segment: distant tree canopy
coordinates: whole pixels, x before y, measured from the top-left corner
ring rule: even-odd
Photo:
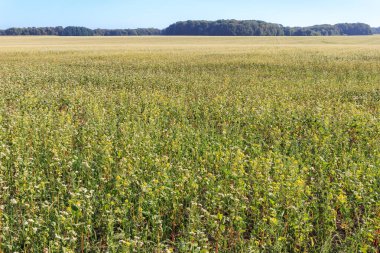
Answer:
[[[4,30],[0,30],[0,35],[9,35],[16,36],[35,35],[59,35],[63,32],[63,27],[59,26],[60,27],[43,27],[35,28],[37,27],[23,28],[11,28]]]
[[[378,28],[372,28],[372,33],[375,34],[380,34],[380,27],[376,27]]]
[[[261,21],[248,21],[226,20],[219,20],[217,21],[182,21],[171,25],[167,28],[162,31],[162,35],[187,35],[222,36],[261,36],[270,35],[279,36],[284,35],[284,30],[282,26],[277,24],[268,23]]]
[[[161,30],[153,28],[140,28],[136,29],[98,29],[94,30],[94,35],[99,36],[146,36],[159,35],[161,34]]]
[[[152,28],[126,29],[97,29],[93,30],[85,27],[70,26],[64,28],[60,26],[56,27],[47,27],[11,28],[4,30],[0,30],[0,35],[24,36],[33,35],[78,36],[142,36],[165,35],[184,35],[207,36],[322,36],[345,35],[370,35],[374,33],[380,33],[380,28],[371,28],[369,25],[361,23],[345,23],[333,25],[318,25],[307,27],[285,27],[279,24],[269,23],[263,21],[249,20],[220,20],[216,21],[182,21],[171,25],[167,28],[163,30]]]
[[[93,30],[85,27],[81,27],[71,26],[64,28],[60,26],[58,27],[41,27],[37,28],[33,27],[23,28],[11,28],[4,30],[0,30],[0,35],[16,36],[25,36],[36,35],[45,36],[49,35],[60,36],[144,36],[159,35],[161,34],[161,30],[153,28],[126,29],[97,29]]]
[[[64,28],[60,35],[63,36],[92,36],[94,35],[94,31],[90,29],[85,27],[80,27],[71,26]]]
[[[348,24],[348,23],[332,25],[319,25],[308,27],[285,27],[279,24],[269,23],[263,21],[247,20],[243,21],[233,20],[219,20],[217,21],[184,21],[173,24],[162,31],[162,35],[195,35],[218,36],[284,36],[282,35],[291,36],[313,36],[352,35],[369,35],[373,33],[369,25],[361,23]]]

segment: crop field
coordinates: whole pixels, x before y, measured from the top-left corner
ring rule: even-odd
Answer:
[[[158,253],[185,252],[379,252],[380,244],[380,36],[359,37],[123,37],[0,37],[0,252],[154,252]]]

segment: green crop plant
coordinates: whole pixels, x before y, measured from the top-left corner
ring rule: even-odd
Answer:
[[[379,252],[380,237],[380,36],[363,37],[304,37],[215,38],[177,37],[102,38],[8,37],[0,38],[0,252],[301,252]]]

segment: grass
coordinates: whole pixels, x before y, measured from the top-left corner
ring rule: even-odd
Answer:
[[[380,36],[362,37],[272,37],[246,38],[147,37],[125,38],[0,37],[0,252],[338,252],[378,252],[380,238]]]

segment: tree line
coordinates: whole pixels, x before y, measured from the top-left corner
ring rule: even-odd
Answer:
[[[4,30],[0,30],[0,35],[7,36],[5,35],[12,36],[60,36],[144,36],[159,35],[161,34],[161,30],[153,28],[126,29],[94,29],[94,30],[84,27],[70,26],[64,28],[60,26],[56,27],[41,27],[15,28],[11,28]]]
[[[380,28],[372,28],[368,25],[363,23],[344,23],[332,25],[318,25],[307,27],[285,27],[280,24],[270,23],[262,21],[252,20],[241,20],[195,21],[190,20],[188,21],[181,21],[171,25],[163,30],[152,28],[126,29],[90,29],[85,27],[71,26],[63,28],[62,26],[54,27],[45,27],[11,28],[4,30],[0,30],[0,35],[25,36],[40,35],[49,36],[47,35],[58,36],[142,36],[165,35],[173,36],[180,35],[211,36],[327,36],[350,35],[368,35],[380,33]]]
[[[162,34],[167,35],[193,35],[216,36],[322,36],[345,35],[371,35],[372,31],[369,25],[362,23],[345,23],[333,25],[318,25],[307,27],[285,27],[279,24],[269,23],[263,21],[249,20],[240,21],[236,20],[219,20],[217,21],[182,21],[171,25],[162,31]]]
[[[380,34],[380,27],[376,27],[378,28],[372,28],[372,33],[375,34]]]

